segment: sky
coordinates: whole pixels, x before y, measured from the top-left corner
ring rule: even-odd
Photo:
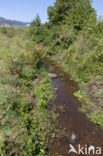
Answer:
[[[33,20],[37,14],[39,14],[42,22],[43,24],[46,20],[47,22],[47,7],[51,5],[53,5],[53,3],[57,0],[0,0],[0,16],[8,19],[21,20],[19,21],[29,22]],[[97,14],[98,16],[103,15],[103,0],[93,0],[92,6],[94,7],[97,12]]]

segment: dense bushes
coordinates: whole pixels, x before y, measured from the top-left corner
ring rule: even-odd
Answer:
[[[85,106],[85,112],[92,112],[87,116],[92,119],[92,121],[96,120],[96,123],[102,126],[103,122],[98,120],[103,117],[102,116],[103,111],[102,109],[103,105],[102,100],[102,96],[98,96],[98,91],[101,91],[103,88],[99,87],[98,89],[97,81],[99,85],[100,84],[102,83],[100,82],[103,78],[103,44],[102,46],[103,40],[103,21],[98,21],[96,17],[96,13],[94,9],[92,8],[91,1],[89,0],[56,0],[56,1],[53,6],[48,7],[48,12],[49,22],[45,24],[41,25],[35,29],[31,26],[29,31],[34,30],[34,32],[32,31],[32,35],[37,36],[33,38],[36,39],[34,40],[41,44],[44,49],[45,46],[45,49],[50,57],[50,59],[52,55],[57,54],[55,58],[60,58],[62,65],[63,63],[64,68],[67,72],[71,74],[71,75],[79,84],[81,90],[81,94],[85,94],[85,99],[87,98],[88,100],[84,100],[83,102]],[[94,105],[92,105],[93,107],[96,111],[94,113],[94,110],[87,106],[90,106],[88,101],[91,99],[90,103],[93,101]],[[92,94],[93,90],[91,85],[94,85],[96,89],[95,94],[96,95]],[[98,103],[94,102],[95,101],[97,101],[94,96],[98,97]],[[39,32],[35,33],[35,31],[37,28]],[[93,80],[93,84],[89,83]],[[97,78],[97,80],[94,79]]]
[[[81,95],[85,95],[82,99],[83,104],[82,111],[87,113],[87,116],[94,122],[102,127],[103,127],[103,120],[101,120],[103,111],[102,106],[103,108],[103,96],[97,94],[103,89],[100,85],[103,81],[102,82],[103,76],[103,45],[102,47],[103,38],[102,40],[103,34],[103,22],[101,21],[98,22],[96,18],[96,14],[91,5],[89,0],[87,5],[84,5],[86,1],[82,1],[78,1],[75,7],[74,6],[70,8],[68,4],[69,9],[66,15],[61,17],[63,18],[62,19],[60,23],[58,19],[57,22],[53,21],[55,15],[55,20],[60,18],[61,16],[52,13],[52,12],[55,7],[55,12],[59,13],[58,12],[60,7],[65,7],[59,4],[64,2],[60,1],[56,1],[56,2],[53,8],[49,8],[49,13],[50,20],[53,24],[54,27],[57,27],[56,23],[61,24],[60,27],[58,24],[58,31],[62,24],[63,28],[64,27],[60,32],[59,30],[59,36],[60,37],[56,38],[57,44],[55,44],[55,49],[56,49],[58,53],[61,48],[61,52],[59,56],[61,58],[64,68],[67,72],[71,74],[74,79],[79,82],[79,87],[80,85],[81,92],[78,92],[78,93],[77,97],[81,97]],[[64,36],[60,38],[61,34],[64,32],[66,31],[66,34],[64,33]],[[67,4],[64,0],[65,5]],[[81,4],[83,4],[82,6],[81,8]],[[91,12],[89,15],[89,11]],[[89,82],[93,81],[93,83]]]
[[[97,74],[101,75],[102,77],[102,71],[100,74],[101,69],[103,68],[102,59],[103,52],[102,51],[102,40],[100,36],[98,39],[98,34],[97,34],[94,32],[93,31],[89,37],[89,34],[87,30],[87,34],[86,32],[84,36],[84,34],[83,32],[78,36],[78,40],[73,43],[67,50],[62,53],[63,59],[63,61],[67,64],[68,68],[68,70],[76,79],[81,81],[84,82],[89,81],[91,76]]]
[[[0,90],[0,120],[1,118],[0,125],[0,155],[7,156],[18,155],[23,156],[42,155],[46,156],[49,152],[46,150],[47,140],[46,136],[51,136],[53,131],[54,125],[51,126],[51,122],[53,123],[52,117],[53,111],[47,111],[47,105],[49,101],[53,98],[53,91],[51,83],[47,75],[41,72],[42,71],[42,62],[44,59],[46,53],[42,50],[36,48],[36,45],[32,44],[32,42],[25,39],[24,41],[24,36],[20,34],[16,34],[13,38],[9,38],[4,34],[0,34],[0,40],[1,38],[0,47],[0,67],[1,65],[0,72],[0,81],[1,85]],[[22,32],[19,29],[18,32]],[[5,40],[2,39],[5,38]]]
[[[11,38],[15,36],[15,32],[16,32],[14,28],[10,28],[2,27],[0,30],[1,33],[7,35],[7,37]]]
[[[31,49],[31,52],[29,52],[25,54],[20,55],[18,59],[14,60],[14,59],[9,60],[11,61],[9,66],[10,68],[11,73],[14,74],[18,74],[21,78],[25,78],[23,77],[27,78],[27,77],[32,79],[35,74],[36,70],[38,70],[39,69],[42,62],[44,58],[45,54],[44,52],[43,54],[43,50]]]

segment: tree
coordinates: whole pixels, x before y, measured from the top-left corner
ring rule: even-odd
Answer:
[[[53,19],[52,19],[54,15],[54,11],[55,11],[53,6],[49,6],[47,10],[50,22],[51,21],[53,21]]]
[[[41,24],[41,20],[39,15],[37,14],[34,20],[32,21],[31,26],[40,26]]]
[[[92,14],[92,18],[94,13],[95,21],[96,19],[96,14],[94,10],[91,6],[91,1],[89,0],[56,0],[56,3],[55,1],[54,6],[50,6],[48,9],[48,14],[50,22],[54,24],[58,24],[65,23],[71,25],[75,26],[73,27],[78,27],[78,29],[81,29],[85,24],[86,23],[88,22],[88,18],[89,20]]]
[[[55,1],[54,6],[50,6],[48,9],[48,13],[49,19],[52,23],[57,24],[61,22],[65,19],[65,17],[67,14],[68,10],[70,10],[70,9],[73,5],[76,0],[56,0],[56,3]]]
[[[83,27],[90,26],[92,27],[92,25],[95,25],[97,21],[96,18],[96,13],[94,9],[92,8],[90,0],[80,0],[76,2],[74,7],[71,8],[69,12],[67,12],[66,21],[69,25],[71,25],[76,29],[77,29],[81,30]]]

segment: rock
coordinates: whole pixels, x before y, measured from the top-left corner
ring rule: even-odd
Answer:
[[[58,89],[59,88],[54,88],[54,91],[57,91]]]
[[[71,79],[70,77],[70,81],[73,81],[72,77]]]
[[[57,78],[57,75],[52,73],[48,73],[48,76],[51,78]]]
[[[61,77],[65,76],[63,74],[59,74],[60,78]]]
[[[72,134],[69,138],[69,142],[73,144],[74,144],[80,140],[80,137],[78,135],[74,134]]]

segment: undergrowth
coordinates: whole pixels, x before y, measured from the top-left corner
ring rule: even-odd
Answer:
[[[99,21],[96,16],[96,11],[92,7],[90,0],[66,1],[57,0],[53,6],[48,6],[48,13],[49,21],[42,25],[38,17],[33,21],[28,32],[28,36],[30,37],[32,41],[39,43],[42,47],[46,51],[49,58],[53,58],[57,61],[63,66],[65,71],[69,73],[74,80],[78,82],[80,89],[80,93],[75,93],[78,98],[81,99],[83,93],[85,95],[82,99],[83,104],[82,111],[85,112],[90,119],[101,126],[103,126],[102,120],[103,106],[103,101],[102,93],[103,87],[100,85],[103,84],[103,28],[103,20]],[[94,89],[95,95],[93,92]],[[98,93],[101,92],[101,94]],[[39,20],[39,25],[38,23]],[[101,116],[101,121],[100,119]]]
[[[52,85],[50,80],[45,71],[46,70],[41,70],[42,66],[42,62],[45,56],[45,52],[41,49],[37,49],[35,45],[30,41],[26,38],[26,31],[16,30],[5,28],[6,29],[1,29],[0,38],[0,85],[1,83],[0,92],[0,120],[1,118],[0,125],[0,155],[5,156],[11,156],[15,155],[26,156],[31,156],[35,155],[40,156],[44,156],[48,155],[48,151],[47,147],[48,141],[48,137],[52,139],[52,133],[54,133],[54,121],[57,117],[53,111],[48,111],[47,107],[49,102],[53,99],[54,95]],[[12,37],[7,34],[12,32],[10,30],[14,31],[14,35]],[[51,125],[52,122],[52,127]]]

